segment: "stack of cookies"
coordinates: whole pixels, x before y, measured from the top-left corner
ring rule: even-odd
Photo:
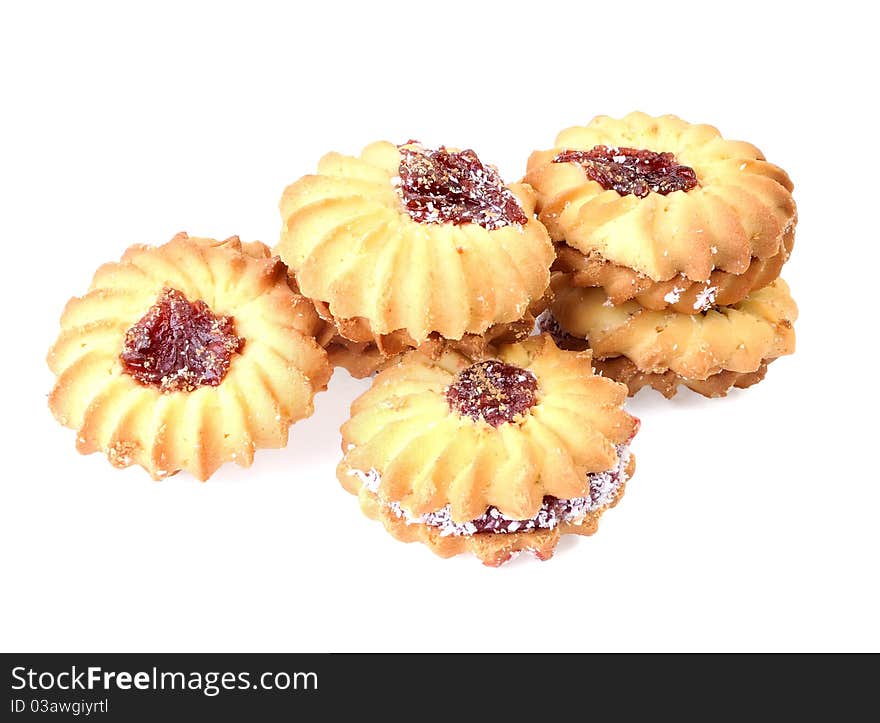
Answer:
[[[622,410],[625,388],[592,373],[589,352],[560,351],[548,335],[532,337],[536,313],[544,309],[555,250],[544,225],[535,218],[535,192],[524,183],[504,184],[496,169],[469,150],[429,149],[412,140],[400,146],[381,141],[367,146],[357,158],[330,152],[320,160],[317,174],[304,176],[285,189],[280,206],[284,224],[276,253],[288,264],[298,286],[332,330],[324,337],[331,362],[360,378],[378,372],[371,389],[352,404],[352,418],[342,427],[344,456],[337,473],[345,489],[358,496],[363,511],[401,541],[421,541],[442,557],[470,551],[488,565],[498,565],[525,549],[541,559],[550,558],[562,533],[592,535],[603,512],[617,503],[635,466],[629,447],[639,422]]]
[[[648,385],[671,398],[681,384],[709,397],[724,396],[731,387],[747,387],[763,379],[770,361],[794,351],[793,323],[798,311],[779,272],[792,250],[797,217],[790,178],[750,143],[725,140],[713,126],[689,124],[674,116],[653,117],[634,112],[619,120],[600,115],[585,126],[568,128],[558,135],[553,149],[532,153],[525,179],[537,192],[537,209],[556,246],[552,305],[540,322],[565,348],[591,348],[597,371],[628,386],[631,394]]]
[[[257,449],[284,446],[293,423],[312,414],[314,396],[326,388],[334,366],[346,367],[356,377],[375,376],[343,425],[338,480],[396,539],[421,542],[443,557],[470,551],[487,565],[499,565],[523,550],[547,560],[562,534],[592,535],[605,511],[618,504],[636,465],[629,448],[640,422],[623,409],[626,396],[649,384],[670,397],[681,384],[708,396],[723,396],[731,386],[747,387],[763,378],[768,362],[793,351],[796,308],[778,274],[791,250],[796,216],[790,180],[749,144],[724,140],[714,128],[636,113],[618,121],[603,117],[560,134],[553,150],[533,153],[524,183],[504,184],[497,170],[470,151],[377,141],[356,157],[332,153],[282,193],[282,233],[275,249],[234,236],[222,241],[179,234],[163,246],[131,246],[119,260],[99,267],[86,294],[69,300],[47,361],[57,378],[48,403],[59,422],[76,430],[79,452],[103,452],[115,467],[139,465],[157,480],[184,470],[204,481],[226,462],[249,467]]]

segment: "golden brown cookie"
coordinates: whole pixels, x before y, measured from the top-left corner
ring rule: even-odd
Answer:
[[[499,565],[517,551],[532,551],[543,560],[550,557],[561,533],[592,534],[603,511],[618,502],[635,465],[628,445],[638,429],[638,420],[623,410],[626,387],[590,373],[590,352],[561,352],[547,334],[500,348],[496,359],[474,362],[461,354],[447,349],[437,360],[412,351],[376,376],[370,389],[352,404],[352,418],[342,426],[344,456],[336,473],[347,491],[358,495],[365,514],[382,521],[393,536],[405,541],[419,540],[443,557],[470,550],[488,565]]]
[[[358,158],[331,152],[320,161],[317,174],[303,177],[285,190],[280,204],[284,227],[276,252],[292,267],[302,293],[315,301],[324,316],[334,321],[340,336],[352,342],[375,344],[384,357],[389,345],[398,350],[418,346],[431,339],[461,340],[468,335],[482,335],[492,327],[519,322],[546,290],[554,251],[545,228],[534,217],[534,192],[524,184],[504,185],[494,168],[483,164],[473,151],[431,150],[413,142],[399,146],[379,141],[366,147]]]
[[[396,362],[399,355],[416,348],[422,353],[436,359],[447,349],[458,351],[473,359],[490,358],[500,344],[516,343],[530,336],[534,329],[536,318],[531,312],[527,312],[523,319],[507,324],[495,324],[482,334],[467,334],[460,340],[450,341],[434,333],[419,344],[407,334],[401,331],[373,338],[366,338],[346,324],[346,333],[358,340],[353,340],[340,333],[335,333],[325,346],[332,365],[344,367],[354,378],[365,378]],[[316,304],[319,314],[323,316],[321,304]]]
[[[594,367],[604,375],[626,384],[633,394],[647,384],[671,397],[679,383],[707,396],[723,396],[731,386],[745,387],[762,380],[769,361],[794,352],[795,338],[793,323],[797,317],[797,307],[784,280],[778,279],[732,306],[710,308],[701,314],[682,314],[671,311],[651,311],[632,301],[616,306],[610,304],[601,289],[573,287],[561,273],[553,279],[555,295],[551,308],[552,315],[541,319],[541,327],[551,332],[563,347],[578,348],[589,346],[594,356]]]
[[[725,397],[731,388],[747,388],[761,381],[765,377],[768,365],[773,359],[764,360],[755,372],[737,372],[726,370],[715,373],[702,380],[683,377],[668,370],[664,372],[643,372],[631,361],[625,357],[621,356],[600,360],[594,360],[593,365],[597,373],[626,385],[632,397],[641,389],[648,386],[660,392],[666,399],[671,399],[677,392],[678,386],[685,386],[708,398]]]
[[[667,281],[653,281],[646,276],[604,260],[597,255],[586,255],[563,243],[557,245],[557,258],[552,270],[568,274],[572,286],[600,287],[615,306],[634,299],[643,307],[653,310],[667,310],[688,314],[698,314],[713,305],[726,306],[738,303],[752,291],[762,288],[777,278],[793,247],[794,233],[793,227],[786,235],[783,250],[767,259],[753,259],[744,273],[735,275],[715,268],[707,281],[693,281],[680,274]]]
[[[77,431],[77,448],[81,453],[104,452],[114,466],[140,465],[158,480],[183,469],[204,481],[226,461],[249,467],[256,449],[285,446],[290,424],[311,414],[313,395],[326,387],[331,371],[326,354],[313,338],[322,324],[312,304],[289,287],[286,266],[261,243],[242,244],[236,236],[221,242],[179,234],[161,247],[134,245],[117,261],[99,267],[86,295],[70,299],[62,315],[60,335],[46,358],[57,379],[48,403],[58,421]]]
[[[782,169],[766,161],[762,153],[749,143],[724,139],[713,126],[690,124],[674,116],[651,117],[643,113],[632,113],[619,120],[599,115],[586,126],[566,129],[558,135],[553,149],[532,153],[525,180],[537,190],[539,215],[556,243],[563,243],[557,268],[574,274],[577,285],[601,286],[614,304],[634,298],[653,310],[670,306],[682,313],[699,313],[693,304],[713,287],[723,305],[733,303],[775,279],[791,250],[796,213],[791,181]]]

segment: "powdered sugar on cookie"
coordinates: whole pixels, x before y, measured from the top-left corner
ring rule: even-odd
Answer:
[[[461,536],[492,533],[501,534],[542,530],[551,530],[561,524],[581,525],[589,514],[609,506],[614,502],[627,478],[626,470],[630,457],[629,444],[617,445],[618,461],[614,467],[606,471],[588,474],[589,484],[589,496],[566,499],[546,496],[537,514],[531,519],[516,519],[505,516],[494,506],[488,508],[486,513],[471,521],[455,522],[452,518],[450,504],[434,512],[421,515],[414,515],[404,509],[395,501],[382,503],[407,524],[422,524],[438,528],[441,536]],[[357,477],[370,493],[377,494],[382,478],[375,469],[368,470],[350,469],[347,474]]]

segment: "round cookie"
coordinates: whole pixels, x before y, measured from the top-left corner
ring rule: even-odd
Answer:
[[[551,333],[563,349],[592,349],[594,369],[603,375],[627,385],[632,395],[645,386],[651,386],[670,398],[680,384],[709,397],[724,396],[732,386],[744,388],[763,379],[768,363],[781,356],[792,354],[795,348],[794,322],[797,318],[797,307],[781,277],[732,306],[713,308],[697,315],[645,309],[633,301],[617,306],[610,304],[602,289],[575,287],[561,274],[553,278],[554,298],[550,309],[539,321],[540,326]]]
[[[766,161],[762,153],[749,143],[724,139],[714,126],[690,124],[673,115],[655,117],[636,112],[619,119],[599,115],[585,126],[566,129],[558,135],[553,149],[532,153],[525,179],[538,193],[539,216],[560,248],[554,269],[570,274],[575,285],[601,287],[613,305],[634,299],[651,310],[669,308],[680,313],[698,314],[713,304],[731,305],[774,280],[791,252],[797,215],[790,178],[782,169]]]
[[[60,335],[46,358],[57,379],[48,402],[58,422],[77,431],[77,448],[81,453],[104,452],[114,466],[140,465],[156,480],[184,470],[204,481],[227,461],[249,467],[256,449],[284,447],[290,424],[311,414],[313,394],[326,388],[331,371],[327,356],[314,339],[322,323],[310,302],[290,288],[286,266],[261,243],[242,244],[237,237],[218,241],[179,234],[162,246],[134,245],[117,261],[99,267],[85,296],[72,298],[63,310]]]
[[[530,305],[544,295],[555,253],[546,230],[534,216],[535,196],[526,184],[504,185],[495,168],[483,164],[472,150],[428,149],[413,141],[399,146],[384,141],[368,145],[358,158],[330,152],[320,160],[317,174],[303,177],[286,189],[280,203],[283,226],[277,252],[293,271],[302,293],[314,301],[320,314],[334,323],[339,334],[333,343],[349,348],[339,359],[373,356],[379,361],[407,349],[433,343],[435,353],[445,340],[463,341],[472,346],[485,334],[521,339],[531,331]]]
[[[448,348],[436,360],[414,350],[376,376],[370,389],[352,403],[351,418],[342,427],[344,457],[336,472],[344,488],[357,496],[366,515],[381,521],[393,536],[403,541],[422,541],[443,558],[469,550],[487,565],[498,566],[520,551],[530,551],[542,560],[551,557],[561,534],[593,535],[602,512],[618,503],[635,466],[628,447],[639,426],[638,420],[623,410],[626,387],[590,373],[590,353],[561,351],[546,334],[500,348],[496,358],[476,362]]]

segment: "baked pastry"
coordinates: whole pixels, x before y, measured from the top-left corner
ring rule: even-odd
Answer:
[[[276,252],[290,266],[304,295],[313,300],[322,316],[336,324],[339,344],[354,343],[349,352],[362,355],[369,344],[380,360],[429,341],[460,340],[490,332],[496,336],[510,333],[506,325],[519,324],[533,302],[544,295],[555,253],[546,230],[534,217],[535,196],[526,184],[504,185],[495,168],[483,164],[472,150],[428,149],[414,142],[398,146],[384,141],[368,145],[358,158],[330,152],[320,160],[317,174],[303,177],[285,189],[280,205],[284,225]]]
[[[331,363],[334,367],[343,366],[354,378],[363,378],[372,375],[397,362],[397,357],[417,346],[420,352],[436,360],[446,348],[451,347],[473,359],[491,357],[498,345],[514,343],[530,336],[534,330],[537,316],[546,309],[547,301],[545,297],[533,304],[523,318],[516,322],[494,325],[482,334],[465,334],[462,339],[451,342],[435,334],[430,335],[426,340],[417,345],[408,335],[401,333],[380,336],[374,339],[360,336],[361,341],[354,341],[336,332],[325,345]],[[319,302],[316,306],[320,315],[323,307]],[[346,331],[353,336],[358,336],[357,331]]]
[[[635,299],[646,308],[658,310],[669,307],[680,313],[697,314],[714,304],[731,305],[774,280],[792,249],[796,217],[791,180],[782,169],[766,161],[762,153],[749,143],[724,139],[714,126],[690,124],[672,115],[653,117],[636,112],[619,119],[599,115],[586,126],[566,129],[558,135],[553,149],[532,153],[525,180],[537,190],[539,216],[560,248],[555,269],[571,274],[576,285],[602,287],[613,305]]]
[[[337,333],[325,345],[332,367],[344,367],[355,379],[368,377],[397,362],[400,355],[412,350],[414,343],[399,335],[391,335],[371,341],[353,341]],[[473,359],[491,357],[499,344],[515,343],[531,335],[535,326],[536,316],[529,312],[522,320],[508,324],[495,325],[482,335],[466,334],[462,339],[452,343],[436,335],[432,335],[418,346],[420,352],[434,359],[438,358],[447,347],[452,347]]]
[[[623,410],[626,387],[590,373],[590,352],[561,352],[546,333],[499,349],[497,358],[475,362],[450,348],[435,360],[415,350],[376,376],[370,389],[352,404],[351,419],[342,426],[343,459],[336,472],[344,488],[358,496],[364,513],[382,522],[393,536],[403,541],[422,541],[443,558],[470,550],[487,565],[498,566],[519,551],[530,551],[542,560],[551,557],[561,534],[594,534],[601,513],[618,502],[635,467],[628,447],[638,428],[638,420]]]
[[[226,461],[249,467],[256,448],[285,446],[290,424],[311,414],[313,394],[326,387],[331,371],[326,355],[313,338],[321,323],[312,305],[289,286],[286,266],[261,243],[242,244],[236,236],[222,242],[179,234],[162,246],[131,245],[119,262],[105,264],[96,271],[87,295],[70,299],[61,317],[61,333],[46,358],[57,379],[48,403],[59,423],[77,430],[77,448],[81,453],[104,452],[113,466],[141,465],[156,480],[184,469],[204,481]]]
[[[618,306],[610,305],[602,289],[573,287],[563,274],[553,278],[554,298],[550,310],[539,322],[543,329],[550,332],[564,349],[592,348],[596,372],[628,385],[631,395],[648,384],[670,398],[680,384],[709,397],[724,396],[731,387],[747,387],[763,379],[768,363],[781,356],[793,353],[795,348],[793,324],[797,317],[797,307],[781,277],[732,306],[713,308],[697,315],[649,310],[632,301]]]

